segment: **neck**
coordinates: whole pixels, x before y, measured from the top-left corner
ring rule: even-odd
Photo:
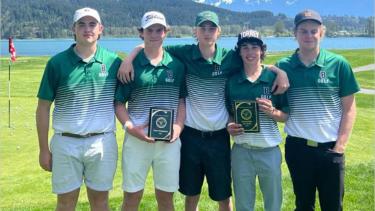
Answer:
[[[159,64],[163,57],[163,50],[162,46],[161,46],[157,48],[152,48],[145,46],[144,51],[144,52],[146,56],[150,61],[150,62],[152,65],[156,65]]]
[[[77,52],[82,59],[85,59],[89,57],[95,53],[97,48],[96,43],[92,45],[87,45],[89,46],[82,45],[78,43],[77,43],[75,47],[76,52]]]
[[[254,81],[259,78],[260,75],[262,70],[262,67],[260,62],[256,63],[258,64],[244,64],[244,70],[247,77],[250,78],[251,81]]]
[[[213,58],[215,53],[215,44],[211,45],[204,46],[200,44],[199,45],[198,44],[199,48],[199,49],[203,57],[203,58],[208,59]]]
[[[298,55],[301,61],[302,62],[306,65],[310,65],[317,57],[320,51],[319,48],[314,48],[316,49],[301,49],[298,51]]]

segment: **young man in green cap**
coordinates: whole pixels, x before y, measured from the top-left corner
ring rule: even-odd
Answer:
[[[181,142],[179,138],[181,131],[184,126],[185,116],[185,91],[184,87],[185,73],[185,66],[177,59],[164,50],[162,45],[169,29],[163,14],[156,11],[151,11],[144,14],[139,31],[141,39],[143,39],[145,48],[137,55],[133,62],[135,80],[130,83],[119,86],[116,92],[116,116],[123,125],[126,131],[122,154],[123,166],[122,164],[123,176],[124,202],[121,209],[128,211],[138,210],[149,169],[152,167],[156,198],[158,205],[158,210],[165,211],[174,211],[173,194],[178,190],[179,184],[180,152]],[[148,123],[150,116],[149,112],[152,107],[165,108],[174,110],[173,125],[173,136],[171,140],[167,142],[163,141],[156,141],[147,135]]]
[[[267,67],[262,65],[266,52],[266,46],[257,31],[253,30],[248,30],[241,32],[238,36],[238,41],[236,47],[236,51],[242,59],[243,66],[238,72],[228,79],[226,86],[226,103],[230,116],[230,120],[227,127],[228,132],[233,136],[234,143],[231,153],[231,161],[236,210],[239,211],[254,211],[256,195],[256,181],[258,177],[259,186],[262,193],[265,211],[280,211],[282,203],[281,168],[281,152],[278,146],[282,139],[276,121],[284,122],[288,116],[284,111],[287,111],[287,106],[283,106],[286,99],[286,95],[271,95],[271,89],[276,76],[272,71],[267,71]],[[253,120],[256,124],[255,125],[260,130],[254,130],[245,124],[243,125],[235,121],[237,113],[247,121]],[[237,105],[251,105],[251,101],[259,106],[259,111],[256,109],[252,110],[247,107],[236,111]],[[245,115],[247,111],[250,115]]]
[[[47,171],[52,171],[52,191],[57,194],[57,203],[56,210],[66,211],[75,209],[82,183],[85,182],[91,210],[109,210],[108,197],[108,192],[112,187],[113,180],[117,164],[117,157],[118,149],[115,134],[115,124],[114,97],[117,81],[116,77],[118,68],[121,62],[120,58],[114,53],[106,50],[96,44],[104,29],[97,11],[90,8],[82,8],[75,12],[73,20],[73,31],[76,42],[68,49],[52,57],[47,63],[38,94],[38,105],[36,113],[36,120],[39,142],[39,161],[42,168]],[[54,101],[53,122],[54,133],[49,147],[48,140],[50,107]]]
[[[315,202],[316,190],[318,190],[321,211],[334,211],[343,210],[344,180],[344,168],[345,164],[344,153],[354,122],[356,114],[356,108],[354,94],[360,90],[349,63],[343,57],[320,48],[320,43],[325,31],[321,17],[316,11],[306,10],[296,15],[294,21],[295,26],[294,33],[299,46],[293,55],[280,60],[277,65],[287,72],[291,85],[288,91],[288,101],[290,110],[289,117],[285,125],[285,131],[287,135],[285,147],[285,157],[291,175],[296,201],[296,210],[311,211],[315,209]]]
[[[203,11],[197,15],[195,23],[194,34],[198,41],[198,44],[187,45],[167,46],[165,49],[173,55],[180,59],[186,66],[187,70],[186,77],[187,94],[186,101],[186,115],[185,126],[181,136],[181,157],[180,178],[179,182],[180,186],[179,191],[186,196],[185,203],[185,210],[189,211],[197,209],[202,186],[205,176],[207,180],[209,191],[209,196],[219,204],[219,210],[232,210],[231,197],[230,144],[230,138],[226,129],[226,125],[228,121],[228,113],[225,106],[224,96],[225,84],[228,77],[235,71],[236,67],[241,64],[240,58],[234,52],[218,47],[216,43],[221,31],[217,14],[210,11]],[[119,76],[120,80],[126,81],[130,81],[134,74],[132,74],[131,62],[142,47],[140,46],[133,51],[122,65],[122,70],[125,74]],[[279,85],[279,91],[283,92],[288,85],[284,77]],[[285,72],[276,70],[280,75],[285,76]]]

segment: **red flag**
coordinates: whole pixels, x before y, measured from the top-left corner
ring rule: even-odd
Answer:
[[[11,37],[9,37],[9,52],[11,57],[11,61],[14,62],[16,61],[16,50],[13,42],[13,38]]]

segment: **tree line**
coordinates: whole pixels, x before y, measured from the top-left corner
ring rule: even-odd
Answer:
[[[195,15],[201,11],[206,10],[214,10],[220,17],[223,36],[234,36],[243,29],[248,28],[258,29],[265,36],[289,36],[293,35],[293,18],[288,17],[284,14],[274,14],[269,11],[257,11],[248,13],[242,12],[235,12],[197,3],[190,0],[181,0],[177,1],[165,0],[108,0],[104,1],[96,0],[35,0],[31,1],[17,0],[3,0],[1,6],[1,38],[5,39],[11,36],[19,39],[32,38],[64,38],[71,37],[72,15],[76,9],[87,6],[93,7],[99,11],[105,27],[105,36],[118,37],[131,37],[138,36],[137,28],[140,24],[140,19],[145,12],[151,10],[157,10],[163,12],[166,16],[168,23],[172,26],[172,30],[169,36],[180,37],[191,36],[194,23]],[[327,36],[374,36],[374,17],[359,17],[345,16],[341,17],[337,16],[327,16],[322,18],[327,28]]]

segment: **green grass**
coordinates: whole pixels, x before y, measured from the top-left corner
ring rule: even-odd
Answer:
[[[375,89],[375,72],[373,71],[363,71],[359,72],[356,72],[355,75],[357,80],[360,85],[361,88],[371,89]]]
[[[8,128],[8,99],[7,95],[8,63],[6,59],[1,58],[0,79],[0,201],[0,210],[53,210],[56,202],[56,196],[51,193],[51,174],[42,170],[38,163],[38,144],[35,125],[35,112],[37,100],[36,95],[43,70],[48,57],[20,57],[12,67],[11,100],[11,128]],[[374,151],[374,138],[375,134],[374,127],[375,116],[373,95],[357,94],[357,118],[346,153],[346,177],[345,181],[346,189],[344,203],[345,210],[355,211],[374,210]],[[294,197],[288,170],[284,161],[282,165],[283,177],[283,210],[288,211],[294,208]],[[119,160],[114,182],[114,187],[110,194],[110,204],[111,210],[119,210],[122,200],[121,164]],[[151,173],[150,172],[140,210],[156,210],[156,204]],[[201,197],[200,209],[204,211],[217,210],[217,205],[208,198],[206,184]],[[85,188],[82,187],[77,210],[89,210]],[[362,58],[363,54],[368,54],[370,50],[340,52],[350,58]],[[175,198],[176,210],[183,210],[184,200],[182,194],[176,193]],[[118,123],[117,138],[119,146],[119,155],[121,155],[122,144],[124,135]],[[373,53],[372,57],[354,63],[358,66],[373,63]],[[259,190],[257,196],[256,210],[262,210],[261,195]],[[276,55],[271,55],[267,58],[276,59],[289,53],[284,52]]]

